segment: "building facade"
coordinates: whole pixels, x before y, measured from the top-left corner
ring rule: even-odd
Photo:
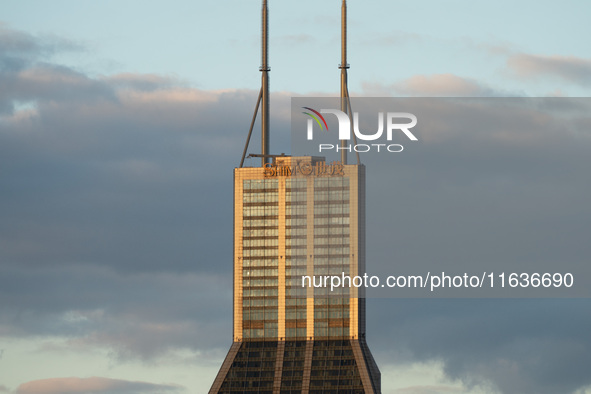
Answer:
[[[234,268],[233,343],[209,393],[308,394],[337,394],[380,393],[380,373],[367,346],[365,338],[365,300],[361,289],[350,287],[331,289],[320,284],[319,279],[327,275],[352,276],[365,274],[365,167],[361,165],[344,165],[338,162],[328,163],[322,157],[294,157],[280,156],[262,167],[234,169]]]

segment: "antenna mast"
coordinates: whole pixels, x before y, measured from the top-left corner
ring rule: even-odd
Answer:
[[[253,129],[261,102],[262,103],[261,142],[261,154],[259,155],[262,159],[262,164],[263,168],[269,160],[269,142],[270,138],[269,127],[269,78],[268,73],[271,69],[268,65],[268,13],[267,0],[263,0],[262,7],[262,41],[261,45],[262,49],[261,54],[262,59],[260,69],[262,73],[262,83],[246,141],[243,152],[240,164],[240,168],[242,168],[245,160]]]
[[[350,66],[347,62],[347,9],[346,0],[343,0],[341,10],[341,63],[339,67],[341,71],[341,89],[340,93],[341,103],[341,111],[348,114],[348,87],[347,85],[348,81],[347,70]],[[347,164],[347,151],[345,150],[347,142],[346,140],[340,140],[341,152],[341,161],[343,164]]]
[[[261,120],[262,128],[261,148],[262,160],[262,166],[265,166],[269,159],[269,158],[265,156],[269,154],[269,142],[270,138],[269,127],[269,77],[268,73],[271,69],[268,65],[268,11],[267,0],[263,0],[262,9],[262,60],[260,70],[262,73],[262,85],[261,89],[262,93],[262,122]]]
[[[352,118],[352,114],[348,86],[348,75],[347,70],[350,66],[347,62],[347,9],[346,0],[343,0],[341,10],[341,63],[338,68],[341,69],[341,90],[340,94],[341,102],[341,111],[347,114]],[[347,140],[340,140],[341,156],[341,160],[342,164],[347,164]],[[360,164],[359,152],[356,152],[357,164]],[[357,144],[357,140],[354,132],[352,133],[355,144]],[[353,123],[351,118],[351,126],[353,129]]]

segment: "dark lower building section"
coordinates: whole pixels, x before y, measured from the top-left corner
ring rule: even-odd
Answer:
[[[377,394],[381,393],[380,383],[381,379],[379,370],[364,339],[356,340],[347,339],[339,340],[259,341],[236,342],[232,346],[209,393],[214,394],[245,394],[249,393],[266,394]]]

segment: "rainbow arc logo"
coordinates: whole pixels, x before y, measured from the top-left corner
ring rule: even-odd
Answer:
[[[303,108],[312,112],[313,113],[306,112],[302,112],[302,113],[307,115],[314,119],[320,127],[322,131],[324,129],[322,124],[323,123],[326,128],[328,132],[328,128],[327,123],[325,119],[321,114],[321,113],[309,107],[301,107]],[[320,120],[322,120],[322,123],[321,122]]]

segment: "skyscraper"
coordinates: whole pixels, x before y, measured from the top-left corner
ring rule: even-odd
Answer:
[[[320,157],[278,157],[265,167],[237,168],[234,173],[234,342],[209,393],[380,393],[380,373],[365,342],[365,300],[353,293],[356,289],[343,288],[336,295],[324,287],[302,287],[302,276],[339,275],[343,273],[352,276],[364,272],[365,169],[363,165],[326,164]]]
[[[234,169],[234,274],[233,343],[209,393],[310,394],[337,394],[380,393],[380,373],[365,341],[365,300],[355,287],[334,289],[311,286],[303,278],[330,275],[363,275],[365,271],[365,167],[359,164],[351,165],[340,162],[326,163],[324,158],[309,156],[294,157],[268,155],[268,121],[263,115],[262,167],[238,168]],[[259,100],[268,104],[266,77],[266,0],[263,4],[263,86]]]

